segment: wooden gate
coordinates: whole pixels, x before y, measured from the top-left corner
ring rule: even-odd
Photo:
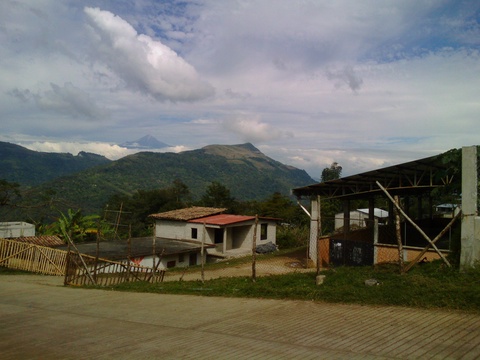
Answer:
[[[64,284],[80,286],[86,285],[107,286],[115,285],[120,283],[134,281],[162,282],[165,274],[165,270],[157,270],[151,267],[145,267],[137,265],[129,261],[113,261],[83,254],[71,251],[68,253]]]
[[[4,239],[0,239],[0,266],[20,270],[49,275],[64,275],[67,256],[67,251],[27,243]]]

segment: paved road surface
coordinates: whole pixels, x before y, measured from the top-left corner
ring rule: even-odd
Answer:
[[[404,308],[325,304],[312,302],[222,298],[113,292],[62,287],[62,278],[42,276],[0,276],[0,359],[303,359],[480,359],[480,316],[446,311],[430,311]]]

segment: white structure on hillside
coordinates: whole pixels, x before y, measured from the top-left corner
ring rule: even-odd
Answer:
[[[35,236],[35,225],[29,223],[23,222],[0,222],[0,238],[11,238],[28,237]]]
[[[354,210],[349,213],[350,222],[350,226],[362,227],[366,227],[369,219],[369,208],[361,209]],[[388,220],[389,212],[378,208],[374,208],[374,219],[378,219],[380,223],[384,223]],[[343,228],[344,224],[344,213],[338,213],[335,217],[335,229]]]

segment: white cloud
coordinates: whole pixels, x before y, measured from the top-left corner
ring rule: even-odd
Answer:
[[[260,121],[258,117],[254,116],[238,115],[224,120],[222,123],[225,129],[232,132],[240,137],[244,142],[261,143],[274,139],[285,138],[283,137],[294,136],[290,133],[287,133],[266,123]]]
[[[69,114],[75,117],[81,116],[91,119],[96,119],[107,116],[106,111],[97,106],[97,105],[93,98],[86,92],[76,87],[72,84],[68,82],[63,87],[53,83],[50,84],[51,89],[39,94],[32,95],[36,103],[40,109],[50,111]],[[27,95],[31,92],[27,90],[16,92]]]
[[[274,159],[305,169],[315,177],[333,161],[340,162],[346,174],[432,155],[453,148],[480,142],[478,89],[480,85],[479,25],[477,19],[480,5],[478,1],[339,1],[242,0],[163,2],[148,0],[129,2],[87,0],[81,4],[76,1],[28,0],[0,1],[0,123],[3,135],[12,142],[25,136],[36,137],[39,142],[54,142],[69,139],[76,143],[120,143],[150,134],[165,142],[196,148],[214,143],[231,144],[250,141]],[[99,147],[99,154],[115,150]]]
[[[86,7],[85,11],[90,21],[95,37],[94,45],[95,49],[95,55],[108,65],[130,88],[152,96],[158,100],[187,101],[193,101],[206,98],[213,95],[213,88],[206,82],[201,80],[194,68],[172,50],[157,40],[143,34],[138,34],[132,26],[124,20],[108,11],[103,11],[97,8]]]
[[[69,153],[75,155],[82,151],[89,152],[102,155],[111,160],[116,160],[129,155],[140,152],[139,150],[129,149],[112,144],[97,142],[80,142],[72,141],[68,142],[62,141],[36,141],[32,142],[21,142],[18,144],[31,150],[44,152],[65,153]],[[183,151],[190,150],[188,147],[180,145],[180,146],[169,147],[155,150],[147,150],[149,151],[165,153],[170,152],[178,153]]]

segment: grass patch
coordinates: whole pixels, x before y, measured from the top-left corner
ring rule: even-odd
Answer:
[[[317,287],[314,273],[294,273],[286,275],[274,275],[266,277],[259,277],[254,283],[249,277],[213,279],[205,282],[197,281],[185,282],[180,281],[153,284],[142,282],[126,283],[114,286],[112,290],[143,292],[166,294],[192,294],[206,296],[241,297],[318,301],[370,305],[381,305],[434,308],[480,312],[480,268],[464,272],[444,267],[439,261],[413,268],[408,274],[398,274],[398,267],[340,267],[322,272],[326,277],[324,284]],[[379,286],[365,286],[365,280],[372,278],[378,280]]]
[[[32,273],[30,272],[20,270],[12,269],[0,266],[0,275],[32,275]]]

